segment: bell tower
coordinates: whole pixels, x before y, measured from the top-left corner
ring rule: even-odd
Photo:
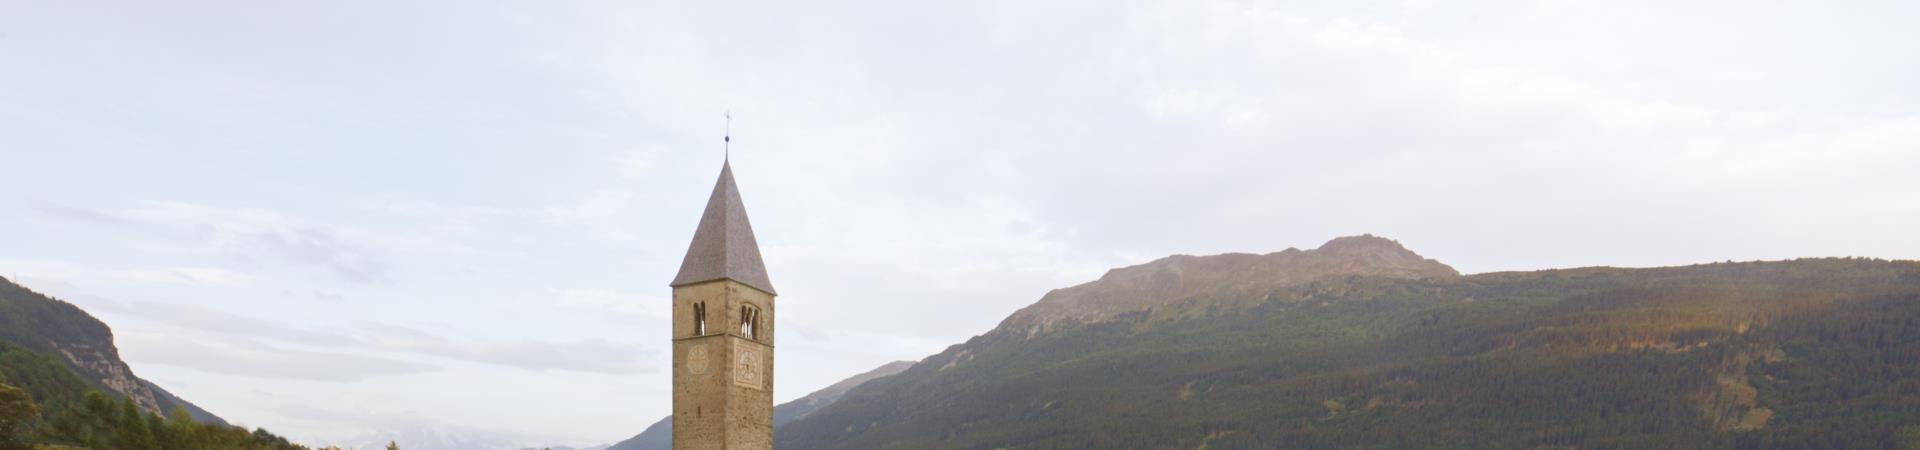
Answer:
[[[669,284],[673,290],[673,449],[680,450],[735,450],[772,449],[772,404],[776,293],[769,280],[728,162],[724,164],[676,278]]]

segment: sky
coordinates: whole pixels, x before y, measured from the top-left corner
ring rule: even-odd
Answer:
[[[107,322],[133,371],[229,420],[317,444],[427,430],[525,443],[596,444],[626,439],[669,412],[669,283],[721,165],[725,113],[732,112],[732,164],[779,296],[776,401],[786,401],[890,361],[920,359],[982,332],[1049,291],[1171,254],[1266,253],[1364,233],[1383,235],[1467,273],[1603,265],[1634,267],[1819,256],[1920,257],[1920,82],[1920,2],[1508,2],[1359,1],[581,2],[0,1],[0,274],[79,305]]]

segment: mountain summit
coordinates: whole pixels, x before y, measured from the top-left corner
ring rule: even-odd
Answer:
[[[1279,290],[1312,282],[1331,276],[1370,277],[1411,280],[1449,280],[1461,276],[1452,267],[1414,253],[1395,241],[1367,234],[1336,238],[1313,250],[1290,249],[1262,255],[1235,253],[1207,256],[1174,255],[1144,264],[1110,270],[1098,280],[1048,293],[1040,301],[1009,316],[996,331],[1037,334],[1062,321],[1090,324],[1130,318],[1164,319],[1224,312],[1272,300]]]

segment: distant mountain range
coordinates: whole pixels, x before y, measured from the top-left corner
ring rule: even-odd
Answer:
[[[872,380],[902,372],[915,364],[910,361],[896,361],[836,383],[795,400],[774,406],[773,419],[776,435],[782,426],[801,418],[837,401],[849,390]],[[613,445],[605,450],[672,450],[672,415],[656,422],[634,437]]]
[[[120,358],[110,329],[105,324],[72,304],[46,296],[0,277],[0,353],[23,352],[20,363],[0,365],[0,378],[34,386],[24,386],[36,398],[77,399],[88,388],[125,396],[147,412],[164,417],[176,406],[183,408],[195,421],[226,425],[224,420],[138,376]],[[51,358],[84,382],[84,386],[71,386],[60,383],[25,383],[33,379],[44,379],[46,374],[29,374],[24,372],[38,369],[28,362],[30,355],[43,355]]]
[[[1920,263],[1849,258],[1713,264],[1645,269],[1591,268],[1463,275],[1383,237],[1338,238],[1318,248],[1257,255],[1175,256],[1111,271],[1096,281],[1051,292],[989,331],[892,375],[854,387],[838,400],[779,428],[775,445],[782,449],[1202,448],[1207,449],[1342,448],[1917,448],[1920,434]]]

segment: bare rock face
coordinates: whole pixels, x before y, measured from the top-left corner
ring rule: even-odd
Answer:
[[[1392,240],[1371,235],[1336,238],[1313,250],[1290,249],[1262,255],[1235,253],[1207,256],[1175,255],[1140,265],[1111,270],[1096,281],[1049,292],[1040,301],[1011,315],[994,333],[1040,334],[1062,322],[1093,323],[1113,321],[1123,317],[1157,319],[1188,316],[1203,312],[1229,310],[1265,302],[1275,291],[1332,277],[1353,276],[1448,280],[1461,276],[1452,267],[1414,253]]]
[[[58,342],[49,342],[71,365],[94,377],[110,390],[128,396],[142,409],[157,414],[164,412],[150,389],[138,379],[131,375],[131,370],[118,359],[116,350],[110,347],[102,349],[86,344],[77,344],[63,345]]]

